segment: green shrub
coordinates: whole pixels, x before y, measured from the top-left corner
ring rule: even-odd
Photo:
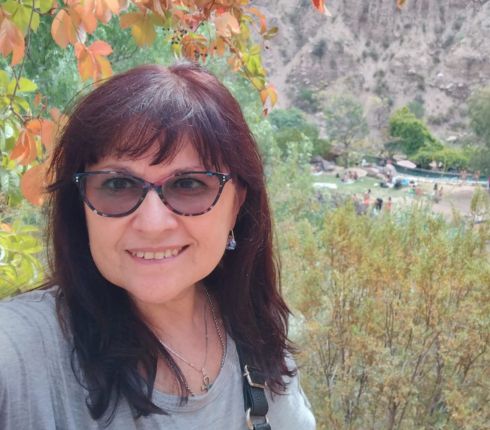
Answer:
[[[416,164],[423,168],[428,169],[430,168],[430,163],[434,161],[442,164],[442,169],[446,171],[449,170],[454,170],[458,171],[463,169],[467,169],[469,165],[469,157],[463,150],[445,147],[445,148],[437,150],[425,149],[420,150],[412,159]]]
[[[395,112],[390,118],[389,123],[389,131],[394,143],[387,149],[390,150],[396,149],[401,151],[405,154],[410,157],[414,155],[421,149],[429,149],[433,150],[442,149],[442,146],[434,137],[424,122],[417,118],[415,114],[410,111],[408,107],[403,107]]]
[[[285,289],[296,310],[297,319],[294,327],[301,346],[300,362],[304,387],[313,405],[319,429],[359,430],[372,429],[444,429],[485,429],[490,419],[488,404],[490,356],[490,267],[485,247],[490,237],[488,228],[477,230],[460,223],[450,224],[420,208],[375,217],[357,216],[352,206],[346,206],[329,212],[320,228],[304,218],[280,230]]]
[[[313,155],[318,155],[323,156],[327,155],[331,147],[331,143],[327,140],[320,138],[318,127],[312,124],[307,121],[303,112],[296,108],[286,110],[280,109],[273,110],[269,116],[269,120],[273,128],[273,136],[283,156],[286,157],[291,144],[297,144],[306,146],[310,145],[309,151]]]
[[[43,248],[39,235],[39,229],[33,226],[25,225],[15,221],[13,225],[0,224],[0,298],[36,287],[42,280],[44,276],[44,270],[39,256]]]

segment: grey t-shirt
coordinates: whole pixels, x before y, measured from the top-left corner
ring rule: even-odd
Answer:
[[[120,402],[111,424],[106,428],[103,421],[93,421],[85,404],[87,392],[77,381],[72,371],[70,359],[72,345],[62,334],[55,312],[54,289],[28,293],[0,303],[0,430],[88,430],[105,428],[115,430],[155,430],[159,429],[178,430],[246,430],[241,377],[235,345],[228,335],[227,352],[224,364],[213,386],[207,394],[189,398],[187,405],[179,406],[178,397],[155,391],[153,397],[154,402],[168,412],[169,416],[155,415],[134,419],[125,398]],[[296,377],[291,379],[286,394],[270,396],[268,392],[269,408],[268,418],[273,430],[315,430],[315,421],[306,398]]]

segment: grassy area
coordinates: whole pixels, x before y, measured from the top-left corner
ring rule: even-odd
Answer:
[[[335,184],[338,188],[335,190],[331,190],[327,188],[323,188],[323,190],[330,191],[334,191],[343,194],[353,195],[354,194],[364,194],[369,189],[371,189],[371,194],[373,199],[380,197],[386,200],[389,196],[393,199],[413,198],[413,193],[406,187],[401,189],[387,188],[383,188],[379,186],[380,180],[369,177],[363,177],[353,182],[349,183],[343,182],[338,178],[331,174],[322,174],[320,175],[315,175],[313,179],[313,183],[322,183]],[[419,184],[424,194],[427,194],[431,192],[431,184]]]

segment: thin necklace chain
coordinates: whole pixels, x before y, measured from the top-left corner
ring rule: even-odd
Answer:
[[[206,371],[208,352],[208,332],[207,319],[206,315],[207,307],[205,302],[203,311],[204,317],[205,339],[205,355],[204,362],[201,368],[198,367],[184,358],[181,354],[176,351],[159,338],[158,339],[163,346],[171,353],[197,372],[201,374],[202,380],[201,392],[208,392],[212,385]],[[222,356],[220,364],[220,369],[223,367],[226,355],[226,347],[222,333],[218,323],[213,303],[209,294],[209,293],[205,287],[204,289],[211,313],[213,321],[220,343],[222,350]],[[183,380],[184,386],[191,396],[195,395],[188,385],[187,381],[184,376]]]

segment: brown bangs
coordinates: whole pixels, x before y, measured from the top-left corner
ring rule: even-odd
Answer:
[[[162,79],[161,72],[157,66],[150,66],[144,84],[125,85],[125,91],[120,91],[122,83],[117,83],[119,90],[117,97],[111,103],[106,99],[112,94],[107,87],[114,83],[117,77],[94,92],[108,92],[98,96],[106,101],[96,112],[84,113],[85,131],[82,144],[76,146],[85,148],[82,164],[84,168],[107,156],[138,159],[146,154],[150,150],[155,152],[152,164],[171,162],[185,142],[189,142],[194,146],[205,168],[219,170],[227,165],[223,151],[223,140],[231,139],[231,131],[219,112],[215,103],[209,96],[203,97],[187,84],[181,77],[167,73],[166,79]],[[151,85],[152,78],[156,78],[155,83]],[[88,104],[93,107],[93,103]]]

